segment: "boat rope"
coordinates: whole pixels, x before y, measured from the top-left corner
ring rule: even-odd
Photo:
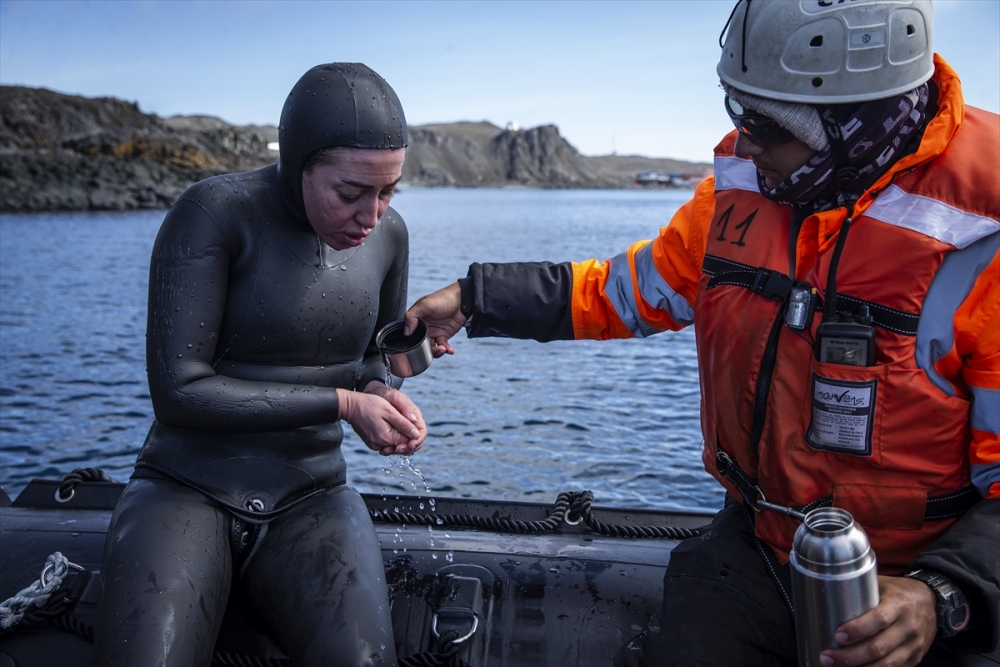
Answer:
[[[55,498],[57,502],[64,503],[72,499],[75,493],[75,486],[81,482],[109,482],[114,483],[116,480],[107,475],[103,470],[94,468],[76,468],[65,476],[55,494]]]
[[[438,652],[428,651],[403,658],[399,658],[399,667],[470,667],[467,663],[458,656],[461,642],[456,643],[455,640],[460,638],[458,632],[453,630],[447,630],[442,632],[438,641],[439,648]]]
[[[586,491],[579,495],[579,510],[575,503],[570,507],[571,519],[575,516],[582,516],[583,520],[591,529],[600,534],[615,537],[684,539],[700,535],[700,530],[682,528],[670,526],[643,526],[607,524],[593,516],[591,508],[594,499],[592,492]]]
[[[215,651],[213,655],[210,667],[293,667],[292,661],[287,658],[273,658],[259,657],[232,653],[221,651]]]
[[[77,617],[64,613],[51,619],[52,625],[58,629],[75,634],[89,642],[94,642],[94,627],[80,621]]]
[[[60,552],[55,552],[47,558],[39,579],[17,593],[0,604],[0,630],[8,631],[21,622],[30,607],[34,607],[40,610],[44,609],[52,596],[62,586],[71,564]]]
[[[583,522],[595,532],[604,536],[679,540],[699,536],[700,530],[668,526],[642,526],[607,524],[596,518],[592,513],[593,491],[585,490],[560,492],[552,509],[544,520],[526,521],[490,516],[467,515],[419,514],[408,512],[368,509],[373,521],[385,523],[451,527],[476,528],[509,533],[534,534],[556,531],[563,523],[574,525]],[[75,486],[81,482],[116,482],[101,469],[89,468],[78,468],[66,475],[55,494],[56,500],[62,503],[70,500],[75,492]]]
[[[570,491],[560,493],[546,519],[538,521],[522,521],[508,518],[471,515],[457,515],[430,513],[420,514],[395,510],[369,510],[372,518],[376,522],[417,525],[479,528],[510,533],[538,533],[554,531],[563,524],[576,525],[582,521],[595,532],[606,536],[617,537],[682,539],[699,536],[700,530],[669,526],[632,526],[607,524],[594,517],[592,511],[593,495],[591,491]]]
[[[388,523],[409,524],[433,526],[454,526],[485,529],[515,533],[537,533],[554,531],[562,522],[569,504],[569,493],[561,493],[557,498],[555,506],[546,519],[538,521],[523,521],[499,517],[492,517],[473,515],[450,515],[433,513],[427,514],[418,514],[407,512],[380,510],[369,510],[373,520]]]

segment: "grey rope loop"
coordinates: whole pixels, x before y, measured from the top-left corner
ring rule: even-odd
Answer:
[[[48,620],[57,629],[72,633],[91,643],[94,638],[94,627],[81,621],[67,613],[79,594],[63,587],[63,580],[70,569],[84,570],[66,560],[58,551],[49,557],[39,580],[10,599],[3,603],[0,636],[12,634]],[[284,658],[267,658],[216,651],[211,660],[211,667],[293,667],[291,660]],[[7,614],[8,604],[13,602],[21,611]],[[23,611],[30,606],[35,607],[35,611]]]
[[[55,498],[57,502],[64,503],[72,499],[75,493],[75,486],[81,482],[110,482],[114,484],[115,480],[106,474],[103,470],[94,468],[76,468],[64,477],[55,494]]]
[[[594,517],[591,510],[594,494],[590,491],[577,492],[563,492],[558,495],[554,506],[546,519],[539,521],[527,521],[471,515],[416,514],[408,512],[369,510],[372,519],[377,522],[401,524],[479,528],[512,533],[538,533],[555,531],[563,522],[569,525],[576,525],[582,521],[595,532],[606,536],[617,537],[683,539],[700,535],[700,530],[667,526],[630,526],[607,524]]]
[[[65,577],[69,570],[71,564],[60,552],[56,552],[48,557],[39,579],[0,604],[0,630],[9,631],[17,625],[24,619],[29,608],[34,607],[40,610],[44,610],[55,592],[61,588]],[[56,603],[62,602],[61,598],[57,596]]]

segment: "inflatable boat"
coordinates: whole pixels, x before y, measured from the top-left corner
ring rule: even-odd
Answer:
[[[397,652],[401,666],[540,667],[610,665],[617,650],[642,630],[661,598],[663,572],[674,546],[710,521],[711,513],[595,507],[590,492],[559,493],[552,504],[391,495],[363,494],[378,533],[389,587]],[[0,491],[0,600],[19,600],[19,621],[0,631],[0,667],[90,666],[101,556],[112,509],[124,486],[87,469],[58,480],[32,480],[13,501]],[[235,580],[212,665],[292,667],[290,662]]]

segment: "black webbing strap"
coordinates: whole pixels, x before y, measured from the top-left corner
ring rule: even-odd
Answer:
[[[943,496],[928,498],[924,520],[940,520],[960,516],[969,510],[981,500],[981,496],[976,487],[971,486],[954,493]]]
[[[866,305],[875,325],[902,335],[911,336],[916,336],[920,318],[919,314],[912,314],[888,308],[873,302],[861,300],[838,292],[837,297],[837,310],[849,312],[857,316],[861,313],[861,306]]]
[[[732,285],[744,287],[767,298],[783,302],[788,296],[794,284],[793,280],[781,273],[763,268],[755,269],[741,269],[726,271],[713,276],[707,286],[707,290],[722,285]]]
[[[942,520],[962,515],[978,503],[981,499],[979,492],[973,485],[947,495],[927,498],[924,521]],[[744,504],[755,510],[760,492],[756,482],[743,472],[731,457],[719,448],[716,460],[716,465],[719,472],[737,488],[743,498]],[[832,506],[833,496],[831,495],[819,499],[799,508],[791,508],[805,514],[818,507]]]
[[[781,301],[787,297],[795,283],[791,278],[779,272],[760,267],[754,267],[707,254],[703,263],[703,272],[711,276],[706,289],[710,289],[722,285],[733,285],[746,288],[768,298]],[[916,336],[920,315],[908,313],[889,308],[876,303],[848,296],[838,292],[837,310],[859,315],[861,311],[861,306],[866,305],[875,325],[898,334],[909,336]]]

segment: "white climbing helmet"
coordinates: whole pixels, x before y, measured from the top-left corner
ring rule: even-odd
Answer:
[[[887,97],[911,90],[928,80],[933,74],[933,20],[931,0],[739,0],[729,21],[717,74],[726,84],[755,95],[785,101],[812,104],[834,104],[865,101]]]

